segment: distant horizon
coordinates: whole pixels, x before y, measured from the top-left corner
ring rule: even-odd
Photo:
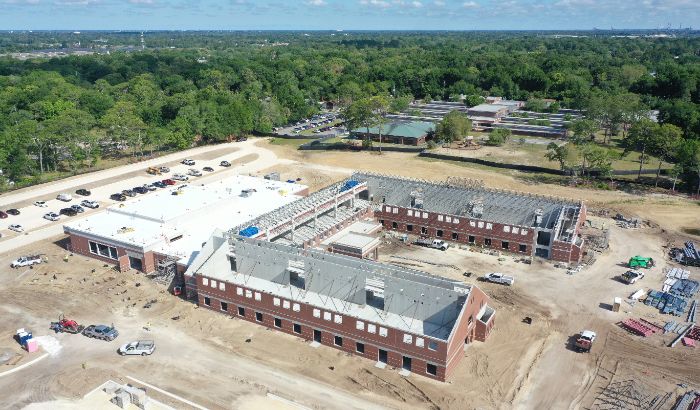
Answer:
[[[700,27],[700,2],[695,0],[625,0],[617,2],[604,0],[293,0],[0,0],[0,29],[8,31],[286,31],[329,31],[341,29],[348,31],[501,31],[506,27],[506,31],[575,31],[613,28],[617,30],[663,30],[679,27]]]
[[[62,29],[29,28],[7,29],[0,29],[2,33],[25,32],[34,32],[89,33],[114,33],[181,32],[263,32],[298,33],[384,33],[466,33],[491,32],[495,33],[522,32],[530,32],[534,33],[543,32],[559,33],[568,32],[584,33],[589,32],[628,32],[632,31],[643,32],[700,32],[700,29],[695,29],[691,27],[669,28],[594,28],[583,29],[177,29],[173,28],[153,29],[140,29],[136,28],[124,29],[84,29],[78,28]]]

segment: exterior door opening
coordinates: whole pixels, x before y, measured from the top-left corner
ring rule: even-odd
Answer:
[[[378,357],[378,361],[385,364],[388,362],[388,355],[387,351],[380,349],[379,350]]]
[[[321,343],[322,339],[322,334],[320,330],[318,330],[314,329],[313,338],[315,342]]]
[[[136,270],[141,271],[143,270],[143,266],[142,261],[141,259],[129,256],[129,264],[131,268]]]
[[[403,356],[402,363],[402,367],[404,370],[411,371],[412,361],[413,360],[409,357]]]

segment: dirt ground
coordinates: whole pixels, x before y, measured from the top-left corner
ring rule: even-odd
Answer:
[[[700,389],[700,352],[683,346],[665,347],[674,335],[655,335],[646,339],[627,333],[616,324],[626,318],[642,318],[660,324],[673,319],[640,303],[631,305],[624,301],[620,313],[609,310],[614,297],[626,298],[638,288],[660,289],[667,260],[665,247],[683,240],[682,228],[700,225],[699,205],[678,197],[656,195],[640,196],[625,193],[523,184],[512,175],[418,159],[414,156],[395,153],[380,155],[364,153],[303,153],[262,141],[256,146],[271,150],[280,158],[291,160],[255,173],[279,171],[283,180],[292,179],[316,189],[346,177],[355,169],[442,180],[449,175],[481,179],[490,187],[584,199],[591,207],[643,218],[650,222],[639,230],[617,228],[609,217],[591,217],[595,225],[610,228],[610,248],[597,256],[594,264],[573,275],[541,259],[528,265],[510,255],[494,256],[477,249],[451,248],[445,252],[405,245],[386,237],[380,251],[381,260],[476,284],[489,295],[496,310],[496,326],[487,342],[468,344],[454,378],[443,384],[419,376],[402,377],[393,369],[378,370],[371,362],[324,347],[312,348],[305,341],[197,307],[166,292],[165,288],[136,273],[119,273],[90,258],[65,253],[62,235],[0,256],[0,352],[22,355],[15,365],[0,364],[0,407],[15,409],[37,402],[78,399],[107,379],[138,385],[126,376],[141,380],[208,408],[289,408],[289,403],[269,398],[279,397],[309,408],[543,409],[596,408],[602,389],[613,383],[635,380],[648,397],[670,393],[667,409],[685,387]],[[51,334],[47,325],[61,313],[84,324],[113,323],[121,332],[115,342],[105,342],[67,334]],[[54,335],[63,349],[6,377],[2,373],[30,362],[42,354],[23,352],[12,338],[16,328],[27,327],[36,335]],[[625,271],[624,260],[638,253],[661,261],[635,286],[626,285],[615,279]],[[156,339],[157,353],[148,357],[120,357],[115,352],[120,343],[141,338]],[[30,269],[9,269],[9,262],[21,253],[46,253],[49,262]],[[571,345],[574,336],[586,327],[599,334],[591,354],[576,353]],[[512,288],[478,281],[478,276],[497,270],[517,277]],[[178,409],[189,406],[154,391],[155,398]],[[692,278],[700,278],[700,269],[693,269]],[[533,318],[532,325],[522,323],[525,316]],[[425,263],[437,260],[448,267]]]

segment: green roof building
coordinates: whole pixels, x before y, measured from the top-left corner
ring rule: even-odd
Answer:
[[[435,124],[430,122],[414,121],[391,121],[384,124],[381,128],[382,142],[399,144],[404,145],[421,145],[425,143],[427,138],[435,132]],[[368,128],[364,127],[356,128],[351,131],[351,135],[357,138],[363,139],[370,138],[374,141],[379,141],[379,126]]]

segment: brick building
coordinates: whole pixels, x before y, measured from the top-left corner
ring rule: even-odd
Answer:
[[[448,379],[462,358],[464,343],[486,340],[495,322],[495,310],[488,305],[488,297],[477,287],[422,272],[331,253],[238,236],[215,235],[207,243],[186,273],[195,287],[199,305],[214,310],[375,361],[379,367],[389,366],[442,381]]]
[[[386,229],[420,236],[440,238],[449,241],[486,247],[506,252],[535,256],[570,263],[580,262],[582,255],[583,240],[579,234],[586,217],[586,208],[583,203],[554,198],[484,188],[480,186],[462,186],[458,184],[440,183],[364,173],[355,173],[351,179],[367,186],[360,196],[375,204],[374,216]]]

